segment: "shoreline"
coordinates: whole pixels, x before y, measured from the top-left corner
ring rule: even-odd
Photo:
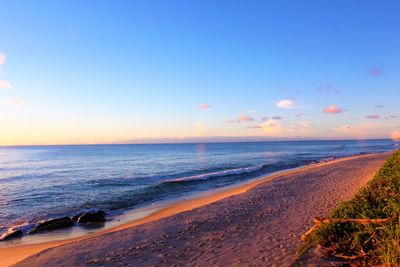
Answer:
[[[292,170],[282,171],[279,173],[263,176],[243,185],[234,186],[230,188],[212,194],[170,204],[165,207],[158,210],[145,217],[122,224],[116,227],[103,230],[75,238],[49,242],[32,244],[20,245],[3,248],[0,248],[0,265],[3,266],[14,264],[30,256],[46,249],[51,248],[70,243],[96,237],[126,229],[172,216],[176,214],[195,209],[221,200],[233,196],[241,194],[262,184],[270,182],[278,178],[287,176],[342,162],[345,162],[354,159],[361,159],[365,157],[371,157],[371,155],[385,155],[394,152],[390,151],[385,153],[367,154],[347,157],[334,160],[305,166]]]

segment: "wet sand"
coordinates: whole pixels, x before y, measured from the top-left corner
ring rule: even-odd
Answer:
[[[297,247],[300,242],[300,237],[312,224],[312,218],[316,216],[326,216],[340,201],[350,198],[364,185],[368,182],[392,152],[379,154],[359,156],[304,167],[300,169],[266,177],[246,185],[231,189],[208,196],[175,204],[147,217],[113,229],[76,239],[0,249],[0,266],[7,266],[34,253],[42,251],[18,263],[17,266],[114,266],[118,265],[133,266],[236,266],[240,265],[261,266],[288,266],[295,260]]]

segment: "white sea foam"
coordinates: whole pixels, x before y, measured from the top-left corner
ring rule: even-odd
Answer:
[[[255,166],[247,167],[237,168],[221,171],[202,174],[191,176],[185,177],[169,180],[164,181],[165,183],[184,182],[189,181],[206,180],[210,178],[218,177],[222,177],[230,175],[237,175],[256,172],[256,171],[260,171],[264,166],[265,165],[261,166]]]

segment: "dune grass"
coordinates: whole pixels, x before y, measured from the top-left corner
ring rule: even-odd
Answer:
[[[400,220],[399,216],[400,208],[400,149],[389,158],[371,181],[351,200],[341,203],[339,207],[333,212],[329,218],[334,219],[383,219],[390,218],[387,222],[382,224],[374,223],[363,224],[355,223],[324,223],[308,236],[299,249],[300,254],[307,250],[311,246],[319,244],[325,253],[346,259],[352,263],[357,265],[374,266],[400,266]]]

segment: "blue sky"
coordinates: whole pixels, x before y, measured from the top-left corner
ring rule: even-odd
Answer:
[[[396,1],[344,1],[42,1],[0,1],[0,144],[42,144],[152,142],[175,140],[254,139],[311,139],[386,138],[400,135],[400,112],[398,101],[400,94],[400,37],[398,28],[400,3]]]

